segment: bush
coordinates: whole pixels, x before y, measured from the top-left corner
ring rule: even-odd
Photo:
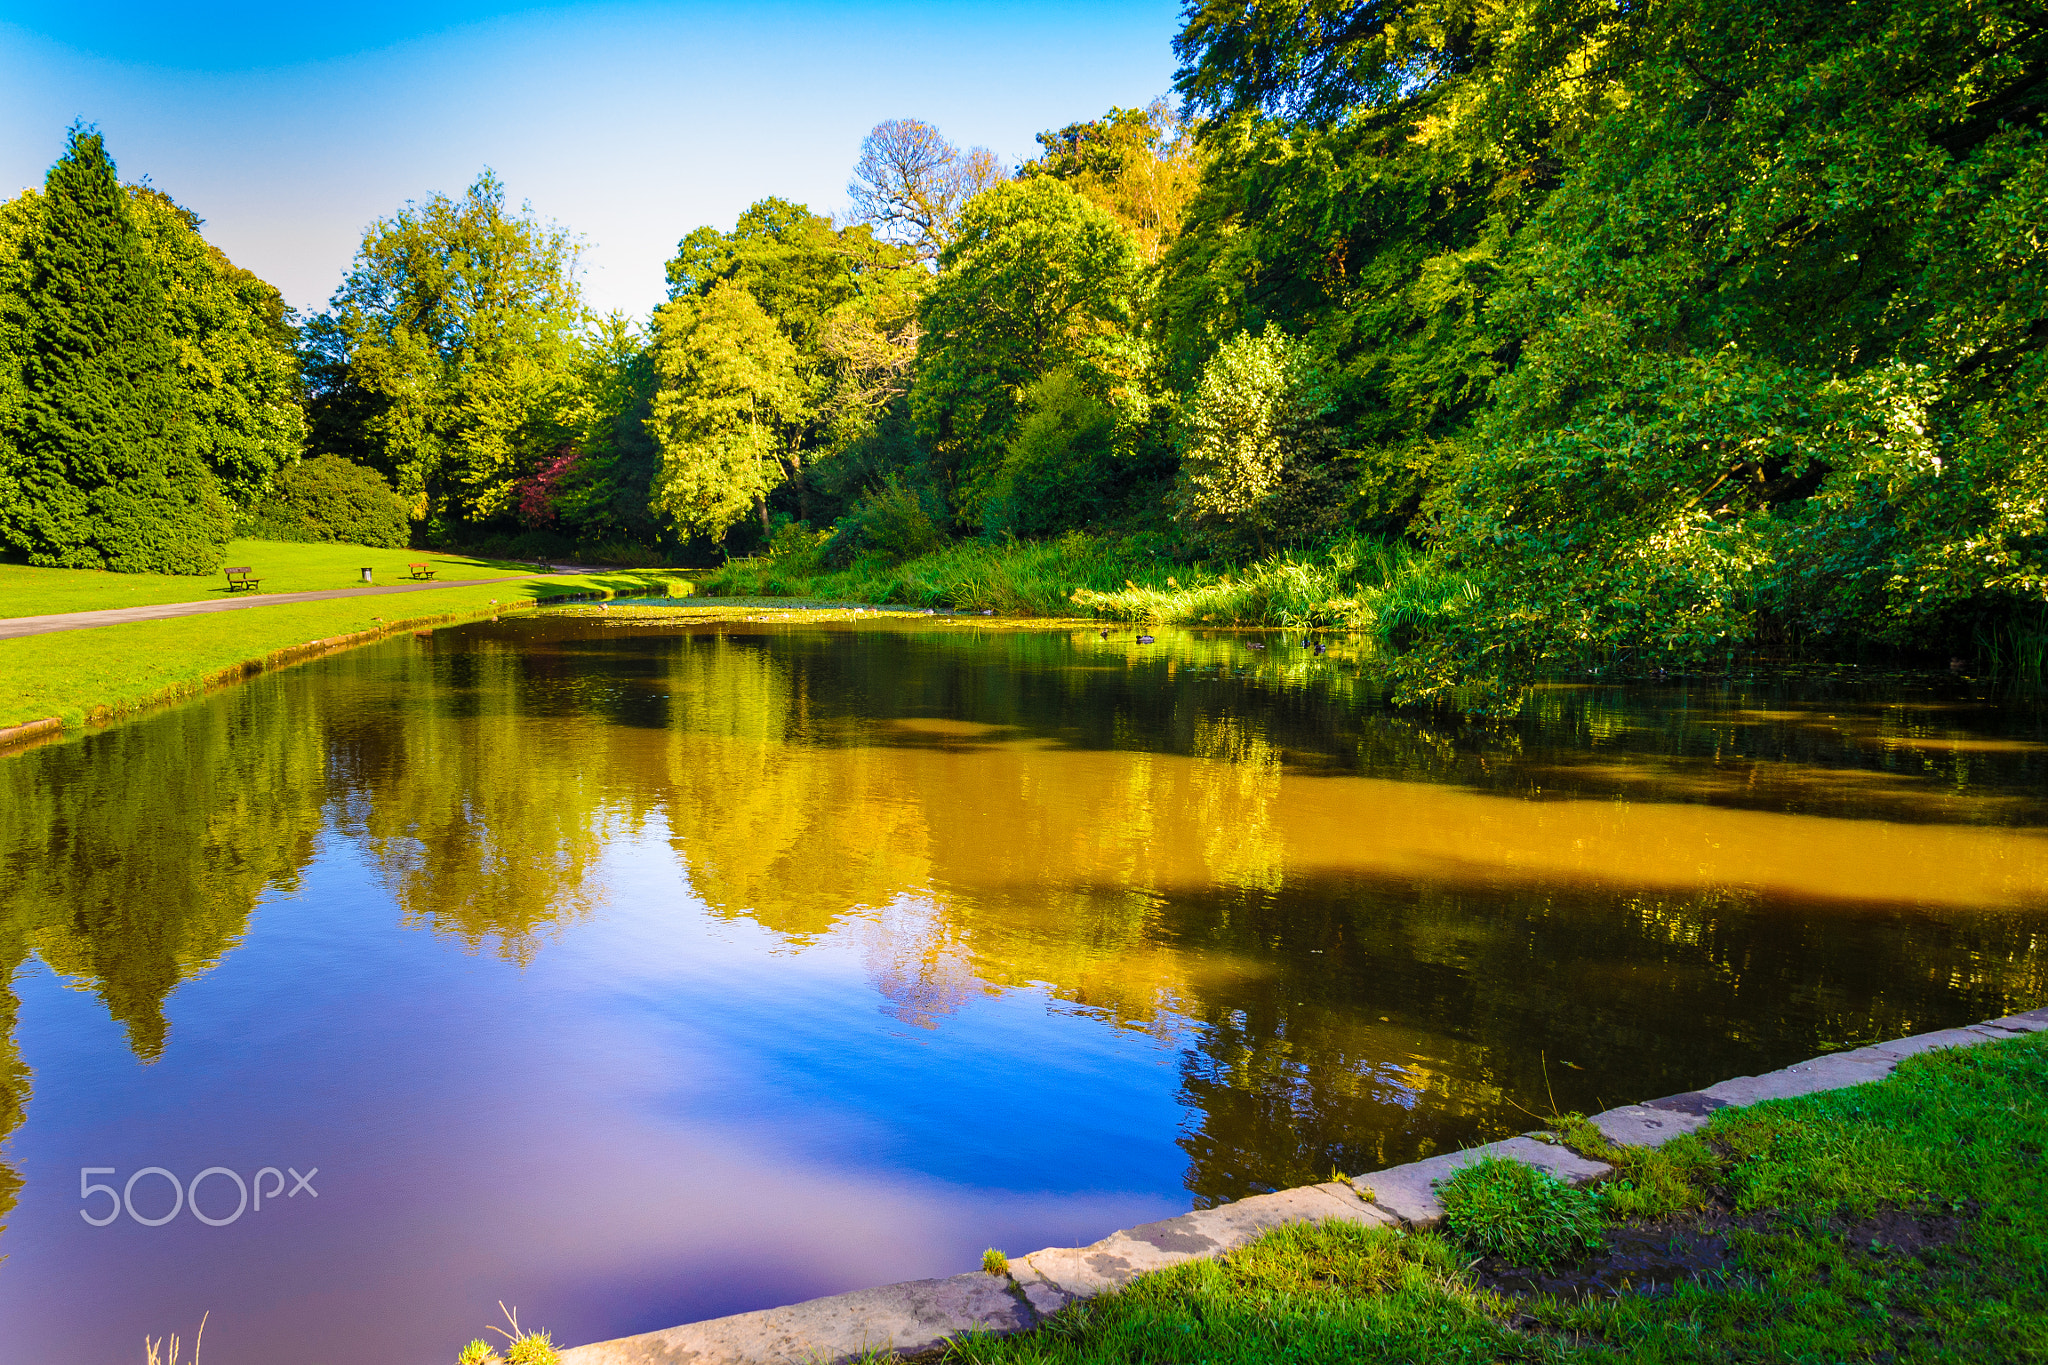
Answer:
[[[822,567],[824,551],[834,532],[813,530],[805,521],[785,521],[778,525],[769,540],[767,553],[777,566],[794,572],[813,573]]]
[[[1117,416],[1070,370],[1061,369],[1042,377],[1025,395],[1026,414],[1008,446],[983,513],[984,530],[992,535],[1008,534],[1023,538],[1040,538],[1100,521],[1110,477]]]
[[[277,475],[272,492],[255,510],[249,530],[258,539],[337,542],[388,548],[403,548],[410,540],[410,523],[404,507],[380,473],[336,455],[322,454],[285,467]]]
[[[1508,1159],[1490,1156],[1460,1170],[1442,1189],[1446,1230],[1476,1253],[1496,1256],[1518,1265],[1545,1265],[1600,1246],[1604,1216],[1599,1194],[1579,1189],[1533,1167]]]
[[[891,474],[880,489],[865,495],[838,524],[824,551],[827,560],[844,565],[859,557],[875,556],[889,563],[897,563],[934,551],[947,542],[943,513],[938,509],[936,497]]]

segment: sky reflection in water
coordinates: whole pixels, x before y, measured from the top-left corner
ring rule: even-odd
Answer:
[[[570,1343],[973,1264],[984,1245],[1021,1252],[1256,1191],[1382,1165],[1529,1126],[1526,1111],[1632,1101],[1766,1068],[1832,1046],[2040,1004],[2048,917],[2047,751],[2036,715],[1920,693],[1547,690],[1518,724],[1490,731],[1427,724],[1355,706],[1341,657],[1179,634],[1146,649],[1090,631],[923,628],[647,630],[587,618],[485,625],[351,653],[88,738],[0,760],[0,954],[16,994],[2,1155],[24,1184],[0,1234],[0,1361],[107,1362],[208,1312],[206,1362],[447,1361],[505,1302]],[[275,1199],[229,1226],[82,1222],[80,1167],[320,1169],[317,1198]]]

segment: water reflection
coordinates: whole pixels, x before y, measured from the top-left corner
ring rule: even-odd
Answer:
[[[1384,1164],[1528,1126],[1527,1111],[1622,1102],[1764,1068],[1831,1046],[2030,1007],[2048,996],[2048,751],[2037,716],[1913,692],[1548,689],[1511,729],[1436,725],[1362,708],[1343,656],[1182,634],[1148,649],[1071,630],[639,628],[583,618],[499,623],[361,650],[86,739],[0,760],[0,971],[33,957],[100,1002],[145,1063],[171,1049],[166,998],[235,949],[262,898],[292,891],[316,860],[360,859],[397,921],[520,966],[641,894],[608,881],[606,853],[648,836],[664,839],[693,899],[720,922],[763,930],[785,961],[845,946],[864,964],[870,1001],[918,1047],[978,1001],[1028,991],[1093,1028],[1144,1034],[1174,1060],[1186,1196],[1198,1204]],[[0,1135],[21,1125],[29,1087],[9,995],[0,995]],[[933,1104],[988,1082],[933,1066]],[[1090,1100],[1054,1089],[1041,1097],[1049,1120]],[[0,1217],[20,1182],[0,1166]]]

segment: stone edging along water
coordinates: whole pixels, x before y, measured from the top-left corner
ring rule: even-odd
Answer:
[[[1361,1176],[1258,1196],[1111,1234],[1089,1247],[1045,1249],[1010,1261],[1007,1278],[980,1272],[900,1283],[563,1350],[563,1365],[835,1365],[881,1348],[913,1355],[939,1347],[950,1336],[976,1329],[1003,1334],[1029,1330],[1066,1305],[1124,1286],[1141,1274],[1228,1252],[1283,1224],[1338,1219],[1419,1230],[1438,1226],[1444,1214],[1434,1188],[1460,1168],[1488,1156],[1520,1160],[1579,1186],[1603,1180],[1613,1169],[1535,1135],[1517,1137]],[[1919,1053],[2048,1031],[2048,1007],[1975,1025],[1918,1035],[1801,1062],[1764,1076],[1735,1078],[1706,1089],[1616,1108],[1592,1117],[1594,1125],[1617,1144],[1654,1146],[1704,1126],[1713,1110],[1853,1086],[1887,1077],[1902,1059]]]

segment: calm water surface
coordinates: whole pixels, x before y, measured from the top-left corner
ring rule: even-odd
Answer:
[[[55,1365],[140,1361],[139,1338],[206,1325],[205,1365],[444,1364],[506,1304],[572,1343],[973,1265],[990,1244],[1018,1253],[1264,1190],[1372,1168],[1529,1127],[1528,1111],[1619,1104],[1770,1068],[1827,1048],[2048,1002],[2048,732],[2038,715],[1931,688],[1552,689],[1508,728],[1436,725],[1355,705],[1348,665],[1278,639],[1164,633],[1154,647],[1065,627],[1012,631],[962,623],[645,628],[590,618],[525,619],[407,638],[275,675],[130,725],[0,760],[0,1025],[0,1361]],[[127,1187],[131,1211],[96,1227],[111,1205],[80,1182]],[[238,1177],[266,1196],[235,1219]],[[198,1200],[173,1216],[172,1175]]]

